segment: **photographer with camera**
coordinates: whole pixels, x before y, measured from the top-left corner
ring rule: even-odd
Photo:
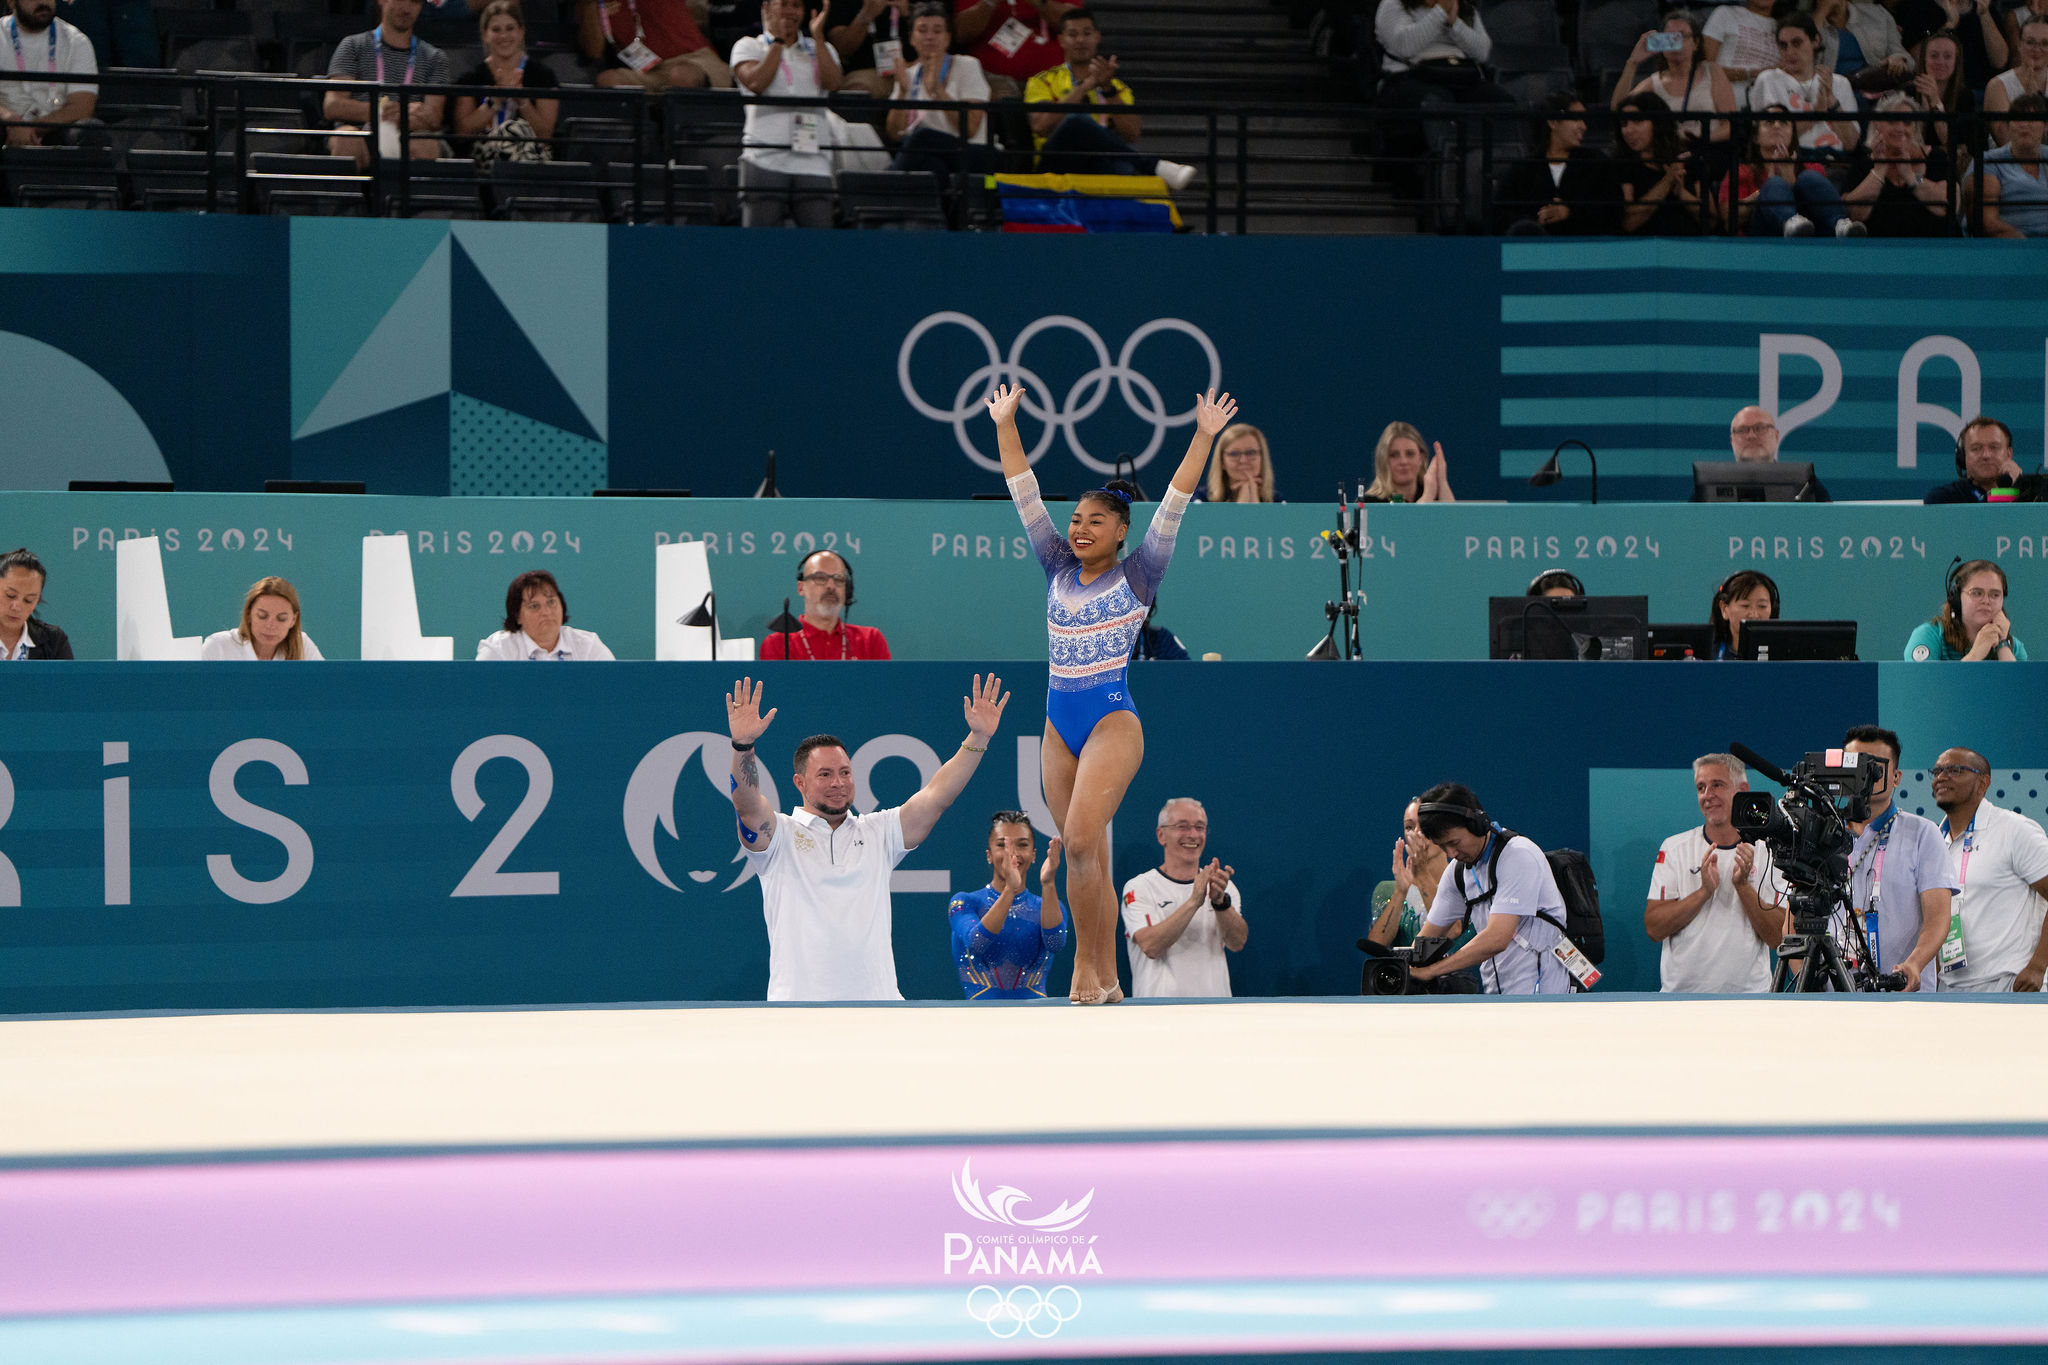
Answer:
[[[1470,943],[1440,960],[1410,967],[1412,978],[1424,983],[1475,966],[1485,994],[1567,994],[1571,975],[1552,950],[1563,941],[1566,907],[1545,854],[1534,842],[1493,823],[1470,787],[1450,782],[1433,785],[1418,800],[1417,811],[1421,832],[1452,859],[1416,941],[1453,936],[1468,919],[1476,932]]]
[[[1893,799],[1899,782],[1900,742],[1896,732],[1873,725],[1851,727],[1845,735],[1844,752],[1881,757],[1886,765],[1880,782],[1871,784],[1868,821],[1848,823],[1855,840],[1850,852],[1850,912],[1861,917],[1878,971],[1904,971],[1906,991],[1936,989],[1936,956],[1950,925],[1952,896],[1960,887],[1949,856],[1948,841],[1932,821],[1898,808]],[[1837,943],[1846,942],[1844,933],[1836,932]]]
[[[1746,765],[1728,753],[1711,753],[1693,761],[1696,795],[1704,824],[1666,839],[1658,851],[1644,923],[1650,938],[1660,943],[1662,991],[1724,994],[1769,992],[1772,978],[1770,950],[1778,944],[1784,923],[1786,890],[1760,845],[1746,841],[1730,822],[1734,795],[1749,790]]]
[[[2048,835],[2039,823],[2019,813],[1994,806],[1987,798],[1992,767],[1986,757],[1965,747],[1944,750],[1931,770],[1933,797],[1946,816],[1941,827],[1958,872],[1953,922],[1938,954],[1941,989],[1975,992],[2039,992],[2048,966],[2048,936],[2044,936],[2044,896],[2048,896]]]

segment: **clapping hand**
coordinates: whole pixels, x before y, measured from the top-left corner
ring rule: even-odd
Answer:
[[[1217,904],[1224,896],[1235,869],[1223,864],[1217,859],[1213,859],[1206,870],[1207,888],[1207,896],[1212,908],[1222,908]]]
[[[1098,56],[1091,60],[1088,71],[1081,84],[1086,89],[1110,90],[1114,88],[1118,66],[1118,59],[1113,56]]]
[[[1732,874],[1734,879],[1738,884],[1747,882],[1753,870],[1755,854],[1754,846],[1748,843],[1743,843],[1734,851]]]
[[[1718,851],[1710,847],[1704,857],[1700,868],[1701,888],[1711,897],[1720,887],[1722,876],[1718,861]]]
[[[1214,436],[1230,424],[1237,412],[1236,404],[1227,392],[1219,400],[1213,387],[1197,399],[1195,416],[1197,428],[1203,435]]]
[[[964,714],[971,736],[986,745],[986,741],[997,729],[1003,712],[1009,700],[1009,694],[1002,690],[1001,680],[991,673],[984,681],[981,675],[975,675],[973,691],[964,700]]]
[[[1017,410],[1026,389],[1020,384],[1014,386],[999,384],[986,401],[993,420],[999,425],[1014,423]]]
[[[827,18],[829,7],[822,4],[812,20],[809,29],[815,43],[821,51],[827,41]]]
[[[1040,880],[1042,884],[1050,885],[1054,882],[1056,873],[1061,860],[1063,845],[1061,838],[1055,837],[1050,840],[1046,856],[1040,868]]]
[[[765,716],[760,715],[760,705],[765,689],[765,682],[756,684],[744,677],[726,699],[729,735],[734,744],[751,745],[763,734],[776,715],[776,710],[771,708]]]
[[[1405,898],[1406,892],[1413,884],[1413,872],[1409,847],[1405,838],[1396,839],[1392,856],[1392,871],[1397,890],[1397,899]]]
[[[1022,893],[1024,889],[1023,870],[1011,856],[1005,854],[995,860],[993,883],[999,894],[1014,897]]]

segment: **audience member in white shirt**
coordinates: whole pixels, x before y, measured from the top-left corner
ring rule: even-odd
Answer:
[[[480,661],[612,661],[615,657],[594,632],[570,627],[567,603],[555,578],[547,571],[535,570],[519,574],[508,587],[503,628],[480,641],[475,658]]]
[[[324,658],[312,639],[303,632],[299,599],[293,584],[282,578],[273,576],[260,579],[246,591],[239,626],[207,636],[202,646],[201,661],[319,661]]]

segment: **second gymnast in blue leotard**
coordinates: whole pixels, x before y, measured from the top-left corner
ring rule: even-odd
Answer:
[[[1047,970],[1070,936],[1054,883],[1062,843],[1054,838],[1038,874],[1043,896],[1025,890],[1027,873],[1036,860],[1035,839],[1028,815],[1017,811],[998,811],[992,816],[986,852],[992,871],[988,886],[954,896],[948,906],[953,955],[965,997],[969,1000],[1043,999]]]
[[[1144,737],[1125,677],[1129,655],[1171,558],[1181,518],[1202,476],[1216,436],[1235,417],[1236,404],[1213,390],[1197,399],[1193,412],[1196,432],[1136,551],[1122,558],[1135,487],[1120,480],[1078,497],[1063,538],[1044,507],[1015,423],[1023,387],[999,386],[989,400],[1004,473],[1031,543],[1048,577],[1049,684],[1046,727],[1041,743],[1041,770],[1046,802],[1064,842],[1075,953],[1071,1001],[1083,1004],[1114,1003],[1123,997],[1116,970],[1115,939],[1119,911],[1108,871],[1107,830],[1143,758]]]

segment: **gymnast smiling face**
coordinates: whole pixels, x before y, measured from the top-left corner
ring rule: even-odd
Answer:
[[[1114,563],[1119,555],[1129,528],[1129,511],[1112,494],[1090,493],[1082,496],[1077,502],[1069,522],[1068,541],[1075,555],[1085,569],[1094,571]]]

